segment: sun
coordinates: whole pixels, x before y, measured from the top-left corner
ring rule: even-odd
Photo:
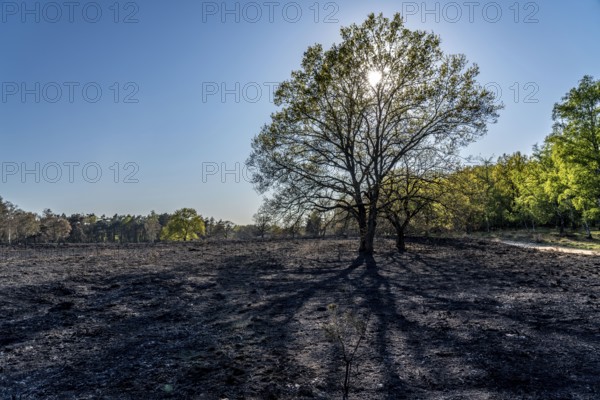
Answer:
[[[382,75],[381,71],[373,70],[372,70],[368,72],[368,78],[369,84],[373,87],[377,86],[381,80],[382,79]]]

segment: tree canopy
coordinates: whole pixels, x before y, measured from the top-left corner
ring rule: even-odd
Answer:
[[[252,142],[252,152],[247,163],[255,172],[251,179],[260,193],[272,191],[281,209],[298,207],[308,210],[344,210],[356,220],[361,235],[359,251],[372,254],[378,215],[382,206],[380,199],[383,184],[393,178],[394,172],[406,157],[428,151],[454,155],[459,148],[477,139],[486,132],[486,123],[495,122],[500,105],[495,103],[492,94],[477,84],[478,66],[468,64],[465,55],[445,55],[440,48],[440,38],[434,34],[406,29],[399,13],[391,19],[371,14],[363,24],[341,28],[341,42],[326,50],[319,44],[307,48],[300,69],[292,72],[291,78],[280,85],[274,98],[278,109]]]
[[[191,208],[182,208],[174,213],[167,224],[163,229],[161,233],[161,240],[185,241],[194,240],[205,234],[205,226],[204,221],[201,216],[199,216],[195,210]]]

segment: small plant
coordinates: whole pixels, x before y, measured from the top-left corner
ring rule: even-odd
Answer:
[[[330,341],[340,348],[342,361],[344,364],[345,373],[342,387],[344,400],[348,399],[352,366],[356,360],[358,351],[365,338],[368,324],[369,317],[364,318],[351,311],[346,311],[340,314],[336,304],[329,304],[328,309],[330,313],[330,320],[324,327],[327,336]]]

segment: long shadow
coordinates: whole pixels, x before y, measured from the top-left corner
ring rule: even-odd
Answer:
[[[368,312],[373,318],[375,326],[371,328],[374,334],[374,341],[373,345],[384,374],[383,388],[386,399],[394,399],[409,398],[409,389],[397,373],[397,368],[392,357],[389,355],[393,353],[390,348],[389,335],[392,325],[404,329],[411,324],[405,317],[396,312],[397,308],[395,298],[392,293],[389,281],[379,274],[377,262],[372,255],[361,255],[355,261],[355,265],[364,265],[365,269],[361,276],[354,282],[356,290],[365,294],[367,301]]]
[[[337,371],[323,378],[310,356],[310,352],[321,354],[318,363],[327,363],[332,355],[323,357],[328,350],[306,348],[305,335],[317,335],[317,340],[326,338],[320,327],[312,324],[303,325],[300,320],[301,310],[309,309],[309,315],[314,314],[315,321],[326,321],[328,303],[341,300],[336,293],[341,283],[348,281],[348,276],[358,267],[352,264],[347,268],[341,270],[334,264],[327,267],[308,266],[293,270],[280,263],[280,258],[262,254],[261,260],[232,258],[223,263],[232,267],[222,268],[216,280],[222,292],[237,293],[236,298],[248,298],[251,302],[250,310],[241,314],[238,320],[253,321],[254,331],[262,342],[260,346],[250,346],[249,352],[262,355],[263,359],[256,364],[262,364],[267,361],[278,366],[278,372],[261,365],[255,373],[261,377],[270,376],[278,383],[266,387],[261,394],[265,396],[272,395],[285,398],[303,394],[313,396],[312,387],[315,380],[321,379],[315,390],[328,390],[335,393]],[[226,314],[238,314],[242,304],[230,302]],[[295,390],[287,390],[281,384],[285,380],[301,386]],[[305,363],[298,363],[296,359],[304,359]],[[332,363],[330,370],[335,369],[336,365]],[[249,285],[246,279],[252,279]],[[243,268],[237,267],[240,262]],[[310,259],[302,258],[302,262]]]
[[[511,286],[502,287],[506,284],[521,281],[537,289],[534,281],[519,275],[519,271],[508,271],[504,269],[490,269],[484,264],[471,265],[477,273],[458,272],[454,266],[449,267],[431,262],[426,257],[416,256],[411,258],[411,263],[425,264],[426,268],[402,268],[407,280],[418,277],[419,270],[438,271],[437,276],[426,277],[427,281],[411,285],[393,284],[394,288],[400,289],[403,296],[415,296],[429,303],[426,312],[431,314],[450,313],[457,314],[461,318],[485,319],[490,326],[468,330],[442,323],[439,327],[415,323],[398,325],[397,329],[408,328],[407,339],[414,346],[410,349],[417,360],[422,360],[424,352],[419,355],[418,347],[430,350],[433,343],[442,348],[437,365],[426,360],[430,371],[440,370],[440,365],[448,364],[444,358],[450,356],[455,362],[483,372],[481,376],[467,383],[461,382],[462,388],[482,389],[498,393],[506,392],[513,396],[525,393],[534,394],[541,391],[542,398],[555,393],[568,393],[575,388],[582,392],[582,379],[576,379],[555,368],[542,368],[540,360],[583,372],[591,376],[592,365],[600,365],[599,358],[582,350],[586,347],[598,347],[598,342],[593,340],[591,332],[582,333],[567,327],[546,329],[540,334],[541,338],[557,334],[568,339],[561,343],[546,342],[538,346],[522,333],[533,336],[534,325],[540,321],[536,314],[540,307],[524,302],[517,302],[521,310],[504,309],[502,302],[494,298],[494,292],[505,297],[512,293]],[[379,274],[383,270],[378,268],[376,277],[386,289],[383,293],[389,296],[388,303],[393,303],[393,297],[389,289],[390,282]],[[487,278],[491,293],[486,294],[484,290],[473,285],[473,275],[481,285]],[[485,302],[479,304],[461,299],[466,293]],[[448,281],[452,276],[456,279],[457,272],[466,282]],[[411,319],[428,321],[417,316],[411,311]],[[555,354],[548,352],[548,346],[557,350]],[[524,319],[522,314],[524,310],[530,320]],[[424,340],[435,341],[424,345]],[[462,266],[469,265],[461,260]],[[456,315],[446,319],[451,321]],[[506,254],[502,250],[497,254]]]

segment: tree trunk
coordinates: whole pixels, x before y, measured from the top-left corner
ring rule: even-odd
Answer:
[[[374,250],[374,243],[375,229],[369,224],[364,234],[361,231],[361,237],[360,242],[359,253],[366,254],[373,254]]]
[[[397,236],[396,239],[396,245],[397,249],[400,253],[404,253],[406,250],[405,235],[404,228],[402,227],[398,228],[397,226],[396,231]]]
[[[358,215],[357,220],[359,229],[360,241],[359,249],[359,253],[364,253],[367,247],[366,238],[368,233],[367,220],[367,214],[364,205],[360,204],[358,206]]]
[[[361,250],[360,252],[364,254],[371,255],[374,253],[374,234],[375,234],[374,230],[369,229],[365,238],[361,242]]]
[[[586,231],[587,237],[587,239],[592,239],[592,236],[589,224],[588,225],[587,221],[583,221],[585,222],[583,223]]]
[[[560,221],[559,234],[560,236],[564,236],[565,234],[565,225],[563,216],[560,216]]]
[[[373,254],[374,250],[374,240],[376,228],[376,213],[372,209],[368,218],[365,218],[364,225],[360,227],[360,233],[361,235],[359,251],[360,253],[369,255]],[[361,222],[359,219],[359,223]]]

